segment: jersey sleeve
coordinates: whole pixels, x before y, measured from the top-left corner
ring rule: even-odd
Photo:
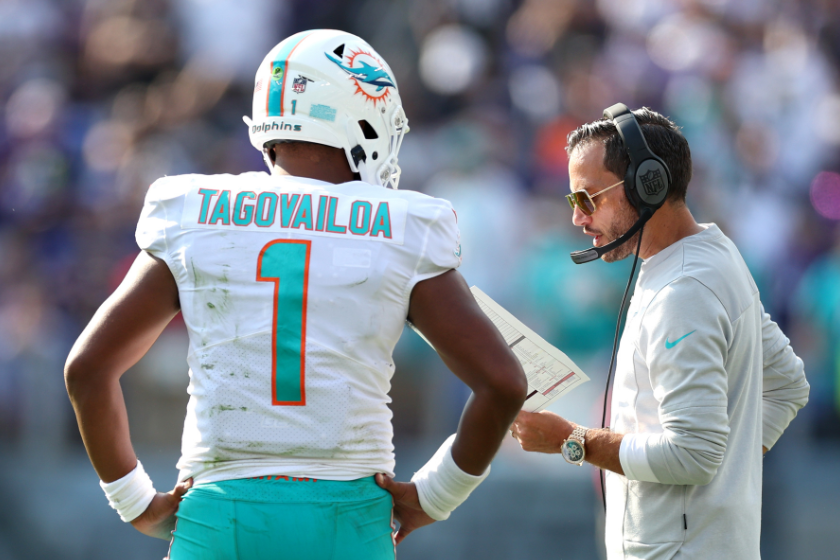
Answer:
[[[418,257],[415,269],[408,287],[408,295],[418,282],[437,276],[449,270],[458,268],[461,263],[461,256],[460,233],[457,223],[457,216],[451,204],[447,200],[432,198],[426,198],[413,204],[408,218],[414,222],[413,227],[418,231],[420,240]]]
[[[176,177],[166,177],[157,180],[149,187],[136,229],[135,238],[140,249],[146,251],[171,265],[170,239],[172,228],[180,229],[179,217],[184,191],[184,181],[178,181]]]
[[[639,341],[641,353],[648,364],[651,386],[658,405],[658,416],[664,432],[656,434],[625,434],[620,449],[620,460],[625,473],[638,480],[668,484],[701,485],[711,481],[724,458],[729,432],[726,361],[733,328],[722,304],[711,290],[693,278],[682,277],[663,289],[646,310]]]
[[[166,231],[168,223],[166,208],[160,197],[162,186],[162,180],[158,180],[149,187],[137,226],[135,234],[136,241],[140,249],[148,252],[157,257],[166,260],[167,252]]]

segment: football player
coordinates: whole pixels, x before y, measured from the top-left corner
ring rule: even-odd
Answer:
[[[252,120],[245,117],[252,144],[263,153],[271,174],[165,176],[150,187],[135,235],[141,251],[124,281],[100,308],[71,350],[65,369],[66,382],[86,448],[109,501],[123,519],[145,534],[170,540],[171,560],[198,558],[394,559],[396,544],[414,529],[447,517],[489,473],[489,465],[524,400],[527,385],[521,367],[495,327],[480,310],[459,273],[460,248],[456,214],[447,201],[397,189],[400,173],[396,158],[408,126],[392,70],[364,40],[342,31],[318,30],[293,34],[270,51],[256,73]],[[190,397],[183,432],[178,484],[169,493],[157,492],[133,450],[119,378],[141,358],[179,309],[189,332]],[[429,339],[450,369],[473,390],[456,432],[409,482],[393,481],[394,459],[388,391],[395,368],[391,354],[408,319]]]

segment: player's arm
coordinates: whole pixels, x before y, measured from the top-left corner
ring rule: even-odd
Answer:
[[[480,475],[484,473],[501,445],[502,439],[521,408],[527,393],[527,381],[521,366],[495,326],[479,307],[462,276],[453,270],[420,283],[412,291],[409,319],[431,343],[449,369],[472,390],[473,394],[465,406],[456,437],[452,445],[452,455],[455,462],[462,470],[473,475]]]
[[[142,250],[119,287],[101,306],[74,345],[65,365],[65,383],[76,415],[83,441],[95,470],[104,484],[118,481],[133,471],[139,465],[130,440],[127,413],[119,381],[120,377],[144,355],[179,309],[178,291],[174,278],[164,262]],[[157,523],[146,523],[150,513],[166,514],[172,505],[177,506],[177,498],[187,490],[177,487],[171,494],[157,494],[145,512],[131,520],[135,527],[147,534],[168,538],[168,531],[158,529]]]
[[[395,514],[401,526],[396,538],[398,543],[412,530],[437,520],[446,519],[450,513],[486,475],[490,464],[526,396],[527,383],[521,366],[496,328],[479,307],[461,275],[455,269],[435,277],[419,282],[412,291],[408,318],[435,348],[445,363],[473,392],[463,411],[457,434],[446,442],[431,461],[413,478],[414,483],[397,483],[380,474],[376,479],[395,496]]]

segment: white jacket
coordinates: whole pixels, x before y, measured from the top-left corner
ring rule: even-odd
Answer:
[[[736,247],[713,223],[697,234],[683,239],[643,262],[618,353],[611,422],[612,431],[625,434],[619,455],[625,476],[607,473],[607,499],[606,540],[608,559],[759,559],[762,477],[762,445],[771,448],[808,398],[809,387],[805,379],[802,361],[791,351],[788,340],[761,307],[758,290]]]

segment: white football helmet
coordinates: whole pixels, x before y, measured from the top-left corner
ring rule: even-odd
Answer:
[[[344,149],[352,172],[360,174],[361,180],[376,185],[398,188],[400,173],[397,157],[404,135],[409,129],[394,76],[388,65],[367,42],[352,34],[335,30],[311,30],[298,33],[284,40],[269,52],[257,70],[253,102],[253,119],[242,117],[248,126],[251,144],[262,153],[270,169],[275,172],[263,149],[267,142],[282,140],[305,141]]]

